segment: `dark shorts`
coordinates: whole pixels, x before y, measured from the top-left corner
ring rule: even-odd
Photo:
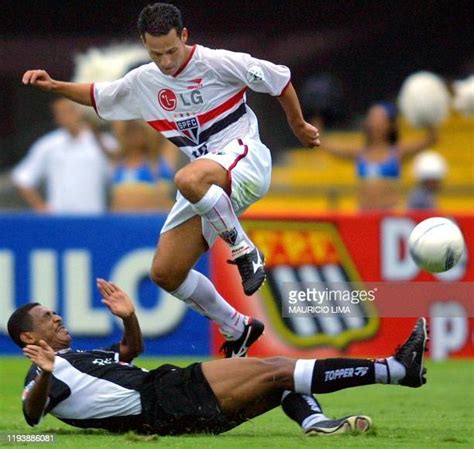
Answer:
[[[145,421],[145,432],[162,435],[176,435],[194,433],[203,433],[218,434],[229,430],[242,423],[242,420],[232,420],[225,416],[221,411],[216,398],[202,372],[201,363],[196,363],[184,368],[168,364],[151,371],[145,381],[141,394],[143,412],[142,415]]]

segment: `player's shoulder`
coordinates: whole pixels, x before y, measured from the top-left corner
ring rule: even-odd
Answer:
[[[197,47],[197,55],[200,61],[212,60],[221,61],[224,59],[233,58],[244,58],[250,56],[248,53],[243,52],[239,52],[226,49],[218,48],[211,48],[199,45]]]
[[[213,71],[218,76],[227,70],[227,68],[237,65],[242,65],[246,66],[250,57],[250,55],[246,53],[238,52],[220,48],[219,49],[211,48],[199,45],[197,50],[195,63]]]
[[[151,74],[156,76],[156,73],[160,73],[155,63],[154,62],[150,62],[141,65],[129,71],[125,76],[125,78],[134,79],[139,78],[143,76],[147,76]]]
[[[128,72],[127,71],[127,75],[133,75],[131,76],[138,74],[151,71],[156,71],[157,69],[156,64],[153,62],[147,62],[136,67]]]

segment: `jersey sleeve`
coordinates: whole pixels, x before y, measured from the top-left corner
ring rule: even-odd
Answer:
[[[138,106],[135,92],[133,87],[134,83],[135,73],[132,71],[122,78],[112,82],[105,82],[93,83],[91,86],[91,98],[94,109],[99,116],[107,120],[128,120],[141,118],[140,112]]]
[[[46,143],[43,139],[39,139],[30,149],[27,154],[23,159],[13,170],[11,174],[11,177],[14,184],[20,187],[30,188],[35,187],[40,183],[44,176],[46,171],[46,162],[48,149]]]
[[[278,65],[268,61],[255,58],[248,54],[233,52],[225,50],[216,50],[215,56],[211,62],[215,71],[220,78],[227,82],[245,85],[252,90],[257,92],[269,94],[273,96],[277,96],[281,95],[290,81],[291,75],[289,68],[283,65]]]

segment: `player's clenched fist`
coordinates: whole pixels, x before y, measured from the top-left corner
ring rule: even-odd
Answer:
[[[38,70],[29,70],[25,72],[22,78],[23,84],[28,85],[32,85],[46,91],[50,91],[53,86],[53,80],[48,73],[44,70],[36,69]]]
[[[304,122],[293,130],[295,134],[305,146],[311,147],[320,146],[320,137],[318,129],[309,123]]]

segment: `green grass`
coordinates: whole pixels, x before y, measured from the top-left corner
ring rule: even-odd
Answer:
[[[474,361],[453,361],[428,364],[428,384],[420,389],[413,389],[379,385],[347,390],[319,397],[328,416],[339,416],[356,413],[368,414],[374,419],[375,427],[371,432],[364,434],[309,438],[303,436],[297,425],[291,421],[278,409],[242,425],[228,433],[217,436],[156,437],[146,438],[129,433],[125,435],[113,435],[100,431],[86,431],[69,427],[49,415],[34,429],[29,428],[23,419],[20,407],[20,398],[23,380],[29,362],[19,357],[0,357],[0,389],[2,393],[0,404],[0,433],[38,432],[55,434],[57,448],[112,448],[117,449],[125,447],[142,448],[243,448],[247,449],[278,448],[379,448],[428,449],[462,447],[474,447]],[[165,361],[161,359],[144,358],[139,361],[141,366],[152,368]],[[192,361],[172,360],[175,364],[185,365]],[[4,444],[10,447],[33,447],[19,444]]]

